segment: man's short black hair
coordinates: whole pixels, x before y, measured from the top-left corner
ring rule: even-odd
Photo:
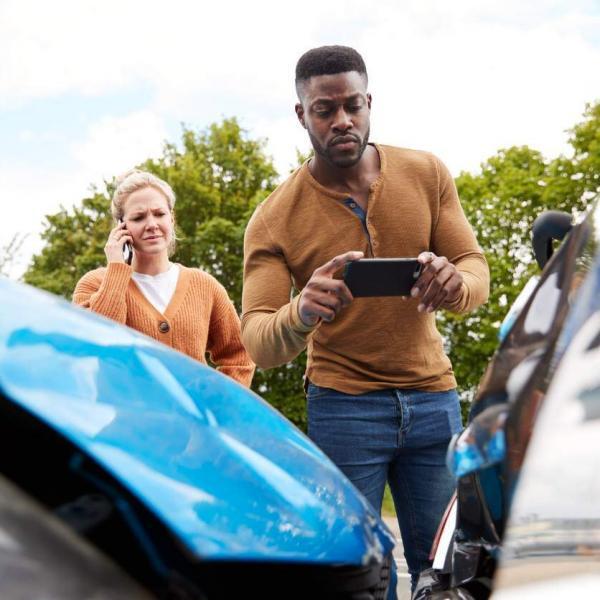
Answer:
[[[334,74],[342,73],[352,71],[356,71],[367,79],[367,73],[365,64],[360,54],[352,48],[345,46],[334,45],[330,46],[324,46],[312,49],[303,54],[298,61],[296,67],[296,78],[295,76],[296,87],[299,83],[309,79],[314,76]]]

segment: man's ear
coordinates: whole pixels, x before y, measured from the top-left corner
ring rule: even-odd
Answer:
[[[298,119],[302,127],[306,129],[306,126],[304,118],[304,111],[303,107],[301,103],[296,103],[295,107],[295,111]]]

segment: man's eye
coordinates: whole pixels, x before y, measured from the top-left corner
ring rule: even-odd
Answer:
[[[357,112],[361,110],[362,109],[362,105],[352,105],[348,107],[348,111],[353,112]]]

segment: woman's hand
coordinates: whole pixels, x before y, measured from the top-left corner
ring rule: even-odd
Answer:
[[[124,246],[127,242],[132,243],[133,241],[129,232],[127,231],[125,223],[119,223],[110,233],[104,249],[108,264],[109,263],[114,262],[124,263],[125,262],[123,254]]]

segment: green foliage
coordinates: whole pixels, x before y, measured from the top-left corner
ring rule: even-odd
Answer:
[[[396,512],[391,491],[388,485],[386,484],[383,498],[381,514],[385,517],[396,517]]]
[[[45,245],[40,254],[34,256],[32,262],[24,276],[25,282],[50,292],[70,298],[76,283],[86,272],[105,263],[104,246],[112,225],[112,218],[110,214],[110,203],[107,196],[94,190],[93,196],[83,199],[80,207],[76,207],[70,212],[63,208],[57,213],[46,217],[45,230],[42,235]]]
[[[573,164],[575,168],[571,178],[576,177],[580,187],[581,192],[589,192],[600,191],[600,102],[586,105],[583,121],[575,126],[571,131],[570,143],[574,149],[574,155]]]
[[[264,370],[257,369],[252,386],[263,398],[284,414],[302,430],[306,432],[306,418],[305,397],[303,387],[303,377],[306,366],[306,352],[304,352],[292,362],[276,369]]]

